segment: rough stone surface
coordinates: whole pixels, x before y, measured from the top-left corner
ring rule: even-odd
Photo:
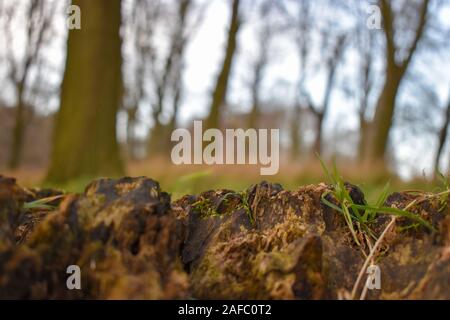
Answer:
[[[26,208],[25,203],[62,194],[51,190],[29,190],[19,187],[13,179],[0,177],[0,298],[84,298],[167,299],[180,298],[211,299],[331,299],[348,298],[365,259],[362,249],[355,244],[342,215],[322,202],[322,195],[331,188],[325,184],[303,186],[294,191],[285,191],[280,185],[263,182],[240,192],[228,190],[214,190],[195,195],[187,195],[171,204],[169,194],[161,191],[157,182],[146,178],[103,179],[92,182],[81,195],[66,194],[47,203],[53,207]],[[375,260],[381,271],[381,290],[368,290],[366,299],[450,299],[450,221],[446,202],[434,197],[420,202],[412,211],[431,223],[438,231],[433,233],[423,227],[409,228],[411,220],[400,216],[386,236]],[[404,192],[391,194],[386,201],[387,206],[402,208],[423,195]],[[82,290],[68,290],[66,286],[68,265],[77,265],[81,267]],[[379,215],[372,227],[378,237],[390,221],[390,216]],[[356,186],[346,184],[354,203],[365,204],[364,195]],[[330,194],[326,199],[336,202]]]
[[[121,298],[166,299],[186,297],[188,285],[187,276],[179,259],[183,227],[170,210],[170,198],[168,194],[161,191],[158,184],[152,180],[144,178],[125,178],[117,180],[104,179],[96,181],[89,185],[83,195],[67,195],[57,210],[48,213],[23,244],[4,246],[0,253],[0,298]],[[66,268],[70,265],[77,265],[81,268],[82,290],[68,290],[66,286]],[[9,183],[8,191],[2,190],[12,196],[6,208],[2,206],[2,216],[19,208],[23,200],[20,193],[14,190],[18,187]],[[12,233],[15,225],[6,222],[6,230]]]

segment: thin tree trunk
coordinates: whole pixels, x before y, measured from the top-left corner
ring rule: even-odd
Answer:
[[[368,122],[366,119],[366,112],[368,107],[369,101],[369,95],[371,91],[372,87],[372,82],[370,78],[371,77],[372,59],[371,53],[367,51],[366,55],[365,64],[363,68],[363,77],[364,75],[362,86],[363,90],[362,95],[360,100],[359,115],[359,123],[360,131],[358,147],[358,160],[363,163],[364,159],[365,145],[367,144],[368,134],[368,128],[369,130]]]
[[[176,129],[177,123],[177,119],[179,111],[181,99],[182,97],[182,88],[181,69],[174,84],[174,92],[175,90],[173,101],[173,113],[168,126],[169,130],[168,129],[168,134],[171,135],[171,132]],[[168,141],[170,140],[170,136],[168,136]]]
[[[90,177],[102,175],[114,176],[123,173],[123,169],[116,137],[116,118],[122,92],[121,61],[121,41],[119,32],[121,24],[121,0],[102,1],[82,0],[74,0],[72,4],[79,5],[83,14],[82,29],[69,31],[67,53],[66,68],[62,85],[61,96],[61,105],[57,117],[53,140],[53,146],[50,169],[48,175],[48,181],[59,183],[85,176]]]
[[[170,148],[168,141],[170,141],[171,128],[175,126],[176,119],[181,98],[183,59],[187,41],[187,37],[185,31],[188,14],[193,3],[191,0],[180,0],[178,11],[178,23],[172,35],[170,50],[166,58],[164,74],[158,85],[157,92],[157,107],[153,114],[155,125],[150,134],[148,146],[149,154],[156,154],[154,153],[165,154]],[[164,108],[166,93],[170,88],[173,96],[172,100],[173,114],[171,119],[168,125],[164,125],[158,120]]]
[[[25,107],[23,99],[23,94],[24,84],[19,84],[17,98],[17,104],[15,110],[15,123],[13,133],[9,166],[10,169],[15,169],[19,167],[22,156],[23,143],[24,139],[25,121]]]
[[[403,61],[398,62],[396,57],[398,49],[397,50],[394,37],[395,33],[394,14],[392,10],[390,1],[386,0],[380,0],[380,5],[383,18],[384,35],[386,40],[386,80],[376,106],[375,118],[371,126],[370,139],[367,145],[366,160],[378,162],[383,161],[386,152],[395,109],[395,104],[399,87],[404,76],[405,75],[417,49],[419,43],[424,33],[427,23],[428,9],[430,0],[423,0],[419,12],[419,19],[412,43]]]
[[[250,112],[248,116],[247,127],[248,128],[257,128],[258,126],[259,119],[260,115],[259,95],[260,85],[260,72],[256,71],[255,74],[255,78],[254,82],[252,86],[252,107]]]
[[[298,104],[294,107],[293,114],[290,129],[291,130],[290,134],[291,146],[290,151],[290,155],[292,160],[296,160],[298,159],[300,155],[301,145],[301,141],[299,133],[300,131],[300,117],[301,108]]]
[[[266,64],[267,58],[267,53],[260,53],[261,56],[255,66],[253,80],[251,87],[252,103],[252,107],[248,117],[247,128],[257,128],[259,120],[260,114],[260,97],[261,85],[263,78],[263,72]],[[267,45],[262,45],[260,49],[263,50],[267,50]]]
[[[169,148],[170,144],[169,146],[170,136],[168,140],[166,135],[165,133],[168,128],[159,121],[156,121],[154,126],[151,131],[151,134],[148,147],[149,148],[148,153],[151,156],[158,154],[166,154],[166,152]]]
[[[20,164],[22,156],[26,124],[26,109],[24,97],[25,88],[31,66],[37,58],[44,39],[44,34],[50,23],[50,20],[54,11],[54,7],[46,7],[43,2],[39,2],[38,0],[33,0],[30,4],[27,17],[27,27],[26,38],[27,43],[25,49],[25,61],[22,73],[16,87],[17,89],[15,123],[14,125],[9,164],[9,169],[16,169]]]
[[[335,84],[335,80],[336,70],[339,62],[343,53],[344,45],[345,41],[345,37],[341,37],[336,45],[334,54],[328,63],[329,68],[323,106],[320,111],[312,106],[312,101],[309,102],[310,109],[312,109],[317,119],[316,133],[316,137],[314,147],[314,151],[318,154],[322,154],[323,138],[324,120],[328,113],[329,108],[331,99],[331,95]]]
[[[220,122],[221,110],[225,102],[230,74],[237,43],[237,35],[240,27],[239,8],[240,0],[233,0],[232,6],[232,10],[228,35],[226,51],[224,61],[213,92],[209,115],[206,124],[206,128],[220,128]]]
[[[322,154],[322,146],[323,132],[324,114],[322,113],[318,113],[316,117],[317,121],[316,122],[316,135],[313,149],[315,154]]]
[[[376,106],[376,111],[371,130],[371,136],[370,143],[366,144],[367,149],[367,153],[370,159],[375,161],[383,159],[386,152],[390,130],[392,125],[396,99],[402,76],[399,70],[393,68],[387,71],[387,78]]]
[[[134,131],[135,131],[136,119],[136,115],[138,107],[136,106],[126,110],[127,114],[126,132],[127,136],[126,145],[127,143],[127,154],[129,158],[133,160],[136,159],[136,139]]]
[[[368,104],[368,99],[370,87],[366,81],[363,97],[361,99],[360,109],[359,116],[359,123],[360,131],[358,147],[358,159],[361,164],[365,160],[365,156],[367,149],[366,148],[368,143],[370,126],[368,122],[365,117]]]
[[[434,171],[436,174],[439,170],[439,163],[441,159],[444,146],[445,145],[448,133],[448,129],[450,122],[450,100],[449,102],[446,111],[444,122],[444,123],[439,133],[438,147],[435,159],[434,166]]]
[[[259,119],[260,117],[259,104],[252,104],[252,108],[248,117],[249,117],[248,121],[247,128],[258,128],[259,126]]]
[[[364,155],[367,141],[368,137],[368,124],[364,117],[365,116],[361,114],[359,119],[360,131],[358,147],[358,158],[361,163],[364,159]]]

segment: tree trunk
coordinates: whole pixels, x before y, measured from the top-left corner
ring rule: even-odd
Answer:
[[[360,125],[360,130],[358,148],[358,158],[360,162],[364,161],[365,154],[365,150],[368,138],[368,130],[369,128],[368,123],[365,119],[363,115],[360,115],[359,123]]]
[[[403,78],[406,73],[415,53],[427,25],[427,17],[430,0],[423,0],[419,10],[419,19],[411,45],[405,59],[401,62],[397,61],[396,57],[398,49],[395,44],[395,33],[394,14],[392,10],[390,1],[384,0],[379,1],[383,19],[384,34],[386,41],[386,80],[382,91],[377,103],[375,117],[371,127],[370,138],[367,144],[366,160],[378,162],[383,162],[386,151],[395,108],[395,104],[399,87]]]
[[[323,132],[324,114],[322,113],[317,113],[316,120],[317,118],[316,125],[316,135],[313,149],[314,151],[314,153],[321,155],[322,153],[322,144]]]
[[[180,0],[178,6],[177,24],[173,32],[170,45],[170,49],[165,61],[164,73],[160,81],[158,81],[156,94],[157,98],[156,103],[156,107],[153,112],[153,118],[155,124],[149,135],[148,146],[148,154],[151,156],[155,154],[169,154],[171,145],[170,140],[172,131],[176,126],[176,122],[183,86],[182,73],[184,65],[184,54],[186,47],[188,36],[185,31],[188,15],[191,9],[193,2],[192,0]],[[165,102],[168,90],[172,96],[173,115],[168,124],[164,124],[159,121],[159,117],[164,109]]]
[[[299,105],[297,104],[294,108],[292,118],[290,129],[291,130],[290,134],[291,146],[290,151],[290,156],[292,160],[296,160],[298,159],[300,155],[301,145],[301,141],[299,133],[300,131],[300,117],[301,109]]]
[[[23,94],[24,84],[20,84],[18,88],[17,103],[15,113],[15,123],[13,133],[9,166],[10,169],[15,169],[19,167],[22,156],[22,151],[24,138],[25,122],[25,107],[23,99]]]
[[[259,56],[254,66],[253,73],[253,77],[250,89],[251,89],[252,105],[250,112],[248,116],[247,127],[250,128],[259,128],[260,112],[260,104],[261,88],[268,59],[268,53],[270,38],[270,30],[267,26],[264,31],[266,31],[261,36],[259,47]]]
[[[257,128],[259,125],[260,112],[259,95],[261,76],[260,77],[261,72],[256,71],[255,74],[255,78],[254,82],[252,86],[252,106],[249,114],[248,115],[247,128]]]
[[[436,174],[439,170],[439,163],[442,156],[442,152],[445,144],[448,133],[448,129],[450,122],[450,100],[449,102],[446,111],[444,122],[444,123],[439,133],[438,148],[435,159],[434,167],[434,171]]]
[[[136,158],[136,140],[135,133],[136,119],[136,115],[138,108],[137,106],[126,109],[127,115],[126,131],[127,139],[126,137],[127,151],[127,155],[129,159],[135,160]]]
[[[247,116],[249,117],[248,120],[247,128],[258,128],[259,126],[259,120],[260,116],[259,105],[257,104],[252,104],[252,108],[249,115]]]
[[[121,41],[119,32],[121,23],[121,0],[106,1],[74,0],[72,4],[80,6],[83,15],[81,30],[70,30],[68,39],[66,68],[62,85],[60,110],[57,116],[53,140],[53,146],[50,169],[48,175],[48,181],[57,183],[84,176],[117,175],[123,172],[116,135],[116,118],[122,92],[121,61]]]
[[[225,102],[230,74],[234,56],[235,55],[237,40],[237,36],[240,24],[239,11],[239,4],[240,0],[233,0],[232,7],[232,12],[230,21],[225,58],[213,92],[209,115],[206,124],[206,128],[219,128],[221,111],[222,107]]]
[[[155,122],[155,126],[151,129],[149,142],[148,145],[148,150],[147,154],[150,156],[171,154],[165,151],[170,150],[170,137],[166,133],[169,129],[167,125],[163,125],[159,120]]]
[[[376,161],[382,161],[386,152],[390,130],[392,124],[396,99],[401,80],[403,76],[400,70],[394,67],[388,67],[387,77],[380,96],[377,103],[375,116],[371,128],[370,139],[366,146],[366,155],[368,155],[369,159]]]
[[[368,106],[369,94],[371,86],[369,83],[369,73],[370,72],[366,71],[366,79],[364,85],[364,93],[361,99],[360,105],[359,120],[360,132],[359,136],[358,151],[358,159],[360,163],[364,162],[365,158],[366,147],[368,143],[368,139],[369,131],[370,127],[368,122],[365,117]],[[370,69],[365,69],[368,70]]]
[[[22,74],[16,84],[17,95],[16,100],[15,121],[11,146],[9,164],[9,169],[15,169],[19,166],[22,159],[23,148],[26,125],[28,120],[26,113],[26,105],[24,98],[25,86],[29,76],[29,72],[32,65],[38,58],[38,54],[42,45],[45,33],[49,25],[53,10],[51,7],[46,7],[43,1],[36,0],[32,0],[28,9],[26,29],[26,40],[24,49],[26,54],[25,56]],[[12,66],[13,69],[17,69],[17,66]],[[13,72],[13,79],[15,76],[15,72]],[[38,21],[42,23],[37,24]]]

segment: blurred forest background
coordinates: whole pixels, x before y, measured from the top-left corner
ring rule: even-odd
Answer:
[[[99,176],[146,175],[159,181],[164,189],[178,195],[220,187],[242,189],[263,179],[281,183],[288,188],[324,180],[315,152],[327,160],[334,159],[347,179],[371,190],[379,189],[389,179],[393,187],[432,188],[436,170],[448,174],[450,167],[450,18],[450,0],[117,0],[0,0],[0,172],[17,177],[25,185],[50,185],[78,191],[91,179]],[[281,164],[278,176],[260,177],[258,166],[174,166],[170,160],[170,134],[177,127],[190,127],[195,119],[204,119],[204,128],[281,128]],[[66,23],[71,12],[66,11],[71,3],[81,8],[81,29],[68,30]]]

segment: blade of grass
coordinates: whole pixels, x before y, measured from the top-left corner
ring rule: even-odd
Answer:
[[[347,207],[344,205],[340,207],[329,201],[325,198],[327,194],[329,194],[329,192],[322,195],[322,200],[324,204],[325,204],[331,208],[343,214],[345,220],[355,241],[359,246],[360,244],[353,226],[353,221]]]
[[[316,153],[316,155],[325,174],[327,179],[333,184],[336,184],[336,182],[332,175],[330,173],[327,167],[322,159],[318,153]]]
[[[340,207],[329,201],[325,198],[331,192],[327,192],[322,194],[322,202],[331,208],[343,214],[344,214],[343,210]]]
[[[360,209],[372,212],[379,213],[392,214],[390,215],[401,216],[406,217],[412,219],[431,230],[432,231],[436,231],[434,227],[429,223],[417,215],[408,211],[390,207],[378,207],[366,205],[361,205],[353,204],[354,207]]]
[[[53,196],[36,200],[35,201],[27,202],[23,204],[23,209],[28,210],[36,208],[44,209],[49,210],[54,209],[54,206],[48,205],[47,204],[53,201],[61,198],[65,196],[66,195],[56,195],[58,196]]]
[[[383,188],[381,193],[380,194],[375,203],[375,206],[382,206],[385,202],[387,198],[389,193],[390,183],[391,182],[387,182]]]

